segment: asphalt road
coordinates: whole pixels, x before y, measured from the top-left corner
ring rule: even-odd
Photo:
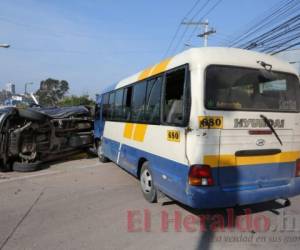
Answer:
[[[276,202],[270,202],[249,207],[251,214],[245,212],[246,207],[241,208],[204,211],[195,211],[174,202],[166,200],[157,204],[150,204],[145,201],[140,190],[138,181],[133,177],[112,163],[102,164],[96,159],[79,159],[60,163],[53,164],[49,169],[32,173],[0,173],[0,250],[35,249],[170,249],[289,249],[299,249],[300,237],[300,197],[291,199],[292,205],[288,207],[283,207]]]

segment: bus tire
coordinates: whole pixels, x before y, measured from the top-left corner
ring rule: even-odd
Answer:
[[[144,198],[148,201],[148,202],[153,203],[157,202],[157,190],[154,185],[152,172],[151,171],[149,167],[149,163],[148,162],[144,162],[141,169],[140,179],[140,183]]]
[[[100,162],[105,163],[109,162],[109,159],[106,157],[105,157],[103,153],[102,142],[100,141],[98,145],[97,151],[98,157]]]

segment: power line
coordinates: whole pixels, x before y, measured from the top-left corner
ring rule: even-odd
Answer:
[[[274,21],[276,20],[271,20],[265,24],[264,27],[266,27],[276,22]],[[286,13],[288,13],[286,12],[292,10],[292,9],[294,6],[290,9],[283,12]],[[272,30],[268,32],[271,33],[274,31],[275,31],[277,30]],[[265,37],[269,34],[267,33],[266,33]],[[241,48],[243,45],[240,45]],[[295,11],[294,9],[293,12]],[[299,4],[298,2],[297,4]],[[262,36],[261,38],[263,38]],[[258,39],[257,37],[256,39]],[[299,9],[300,11],[300,8]],[[254,35],[254,32],[253,33]]]
[[[188,30],[188,26],[186,26],[183,33],[182,34],[180,38],[176,44],[175,49],[176,52],[177,50],[181,43],[182,44],[184,40],[184,38]],[[211,0],[206,0],[197,13],[198,14],[200,14],[202,10],[204,10]],[[193,16],[191,20],[192,21],[194,20],[195,16]],[[199,22],[203,21],[201,20],[197,21]],[[183,24],[182,22],[181,25]],[[196,28],[197,30],[197,27]]]
[[[236,47],[251,50],[255,50],[271,54],[275,54],[294,47],[300,44],[300,0],[284,0],[275,6],[271,8],[271,11],[265,13],[263,17],[253,24],[250,28],[248,27],[239,37],[232,40],[229,44],[230,47]]]
[[[181,22],[183,21],[191,14],[201,1],[202,0],[196,0],[196,1],[192,7],[184,16],[181,21],[178,25],[169,45],[164,55],[164,57],[166,57],[170,51],[177,36],[180,30],[181,26]]]
[[[201,21],[206,17],[213,11],[214,11],[223,0],[218,0],[203,16],[198,20]],[[192,38],[197,30],[197,27],[195,27],[189,37],[186,43],[189,43]]]
[[[300,15],[296,15],[298,16],[293,17],[287,21],[279,25],[267,32],[262,34],[255,38],[240,46],[242,48],[248,49],[252,49],[256,47],[258,42],[262,44],[263,44],[270,41],[271,40],[282,36],[295,30],[297,27],[293,27],[300,19]]]
[[[292,37],[294,38],[289,38],[288,40],[280,41],[282,42],[275,44],[277,45],[269,46],[267,51],[269,52],[267,53],[272,53],[270,54],[274,53],[280,49],[288,45],[289,46],[288,44],[292,43],[291,42],[300,38],[300,33],[298,34],[297,35],[297,36]]]
[[[229,44],[241,37],[244,34],[250,31],[254,28],[252,27],[256,27],[261,24],[261,20],[265,18],[270,12],[272,12],[282,5],[282,3],[286,1],[287,0],[284,0],[282,1],[270,8],[267,9],[269,10],[262,13],[254,19],[245,25],[245,27],[241,27],[240,30],[231,35],[233,37],[223,46],[229,46]]]
[[[228,46],[232,47],[236,45],[240,42],[244,40],[252,34],[255,29],[256,33],[259,29],[261,29],[265,26],[267,21],[272,19],[274,15],[278,15],[282,9],[288,6],[288,4],[292,1],[289,2],[285,0],[284,0],[277,6],[270,11],[272,12],[267,12],[267,15],[262,18],[263,19],[258,20],[258,22],[253,24],[248,30],[240,35],[239,36],[239,37]],[[272,14],[269,14],[270,13]]]
[[[202,0],[197,0],[192,7],[186,14],[183,18],[183,20],[189,16],[198,5],[201,1]]]
[[[198,37],[203,37],[204,41],[204,47],[207,47],[208,45],[208,37],[211,35],[216,33],[216,30],[212,28],[209,31],[208,27],[208,23],[209,24],[207,20],[205,24],[205,29],[203,33],[199,34]]]
[[[185,28],[182,33],[180,37],[175,45],[174,50],[176,52],[178,48],[183,41],[185,36],[188,29],[188,27],[185,27]],[[198,15],[199,15],[200,12],[206,7],[210,0],[206,0],[201,6],[197,12],[193,15],[192,20]],[[180,24],[179,23],[179,28],[182,27],[182,22],[183,24],[184,20],[188,18],[188,16],[185,16],[182,20]]]
[[[272,55],[274,55],[284,51],[287,51],[289,49],[297,46],[300,45],[300,42],[296,42],[298,43],[295,43],[286,47],[283,49],[273,52]]]
[[[202,22],[192,22],[194,21],[184,22],[182,23],[183,25],[192,26],[204,27],[204,32],[198,35],[198,37],[202,37],[204,41],[204,47],[207,47],[208,43],[208,36],[213,34],[217,32],[213,29],[210,29],[209,31],[209,23],[207,19],[206,21]]]
[[[253,49],[266,53],[275,54],[291,48],[298,45],[300,38],[300,14],[298,14],[293,17],[289,18],[288,20],[283,22],[266,32],[259,35],[255,38],[250,40],[242,45],[240,48],[252,50]]]
[[[243,47],[242,45],[238,45],[242,42],[249,38],[249,37],[253,36],[260,31],[276,22],[277,21],[281,20],[287,17],[290,12],[295,11],[295,7],[300,4],[299,1],[295,0],[287,0],[280,2],[280,4],[275,6],[277,7],[276,8],[272,8],[272,12],[266,16],[261,20],[260,19],[258,23],[256,23],[250,28],[245,32],[239,36],[239,38],[231,42],[228,46],[231,47],[235,46],[238,47]]]

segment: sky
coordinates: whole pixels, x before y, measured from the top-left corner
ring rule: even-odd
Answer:
[[[33,91],[39,88],[40,81],[50,78],[69,81],[70,87],[69,93],[78,95],[87,94],[93,97],[102,90],[120,80],[162,60],[165,55],[172,38],[180,22],[197,0],[129,0],[125,1],[114,0],[0,0],[0,43],[6,43],[12,46],[8,49],[0,48],[0,89],[5,87],[6,83],[10,82],[15,83],[18,92],[24,92],[24,83],[33,82],[28,90]],[[212,27],[216,29],[217,33],[209,38],[209,46],[219,46],[224,44],[235,37],[272,6],[278,4],[281,0],[224,0],[206,17]],[[177,40],[169,54],[173,54],[187,48],[183,45],[188,39],[181,41]],[[190,46],[203,46],[203,41],[195,36],[188,42]],[[217,0],[210,0],[209,5],[198,14],[199,19]],[[194,28],[190,27],[187,32],[187,38]],[[202,0],[203,4],[207,0]]]

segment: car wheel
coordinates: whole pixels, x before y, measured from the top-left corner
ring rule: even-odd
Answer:
[[[22,118],[35,121],[40,121],[45,120],[50,117],[48,117],[48,116],[38,111],[31,109],[18,109],[19,116]]]
[[[99,142],[98,148],[97,151],[98,157],[100,162],[104,163],[109,162],[109,159],[108,158],[104,156],[103,151],[102,142]]]
[[[147,162],[145,162],[142,166],[140,177],[140,183],[143,194],[143,195],[148,202],[153,203],[157,201],[157,190],[154,185],[153,176],[151,171],[149,167],[149,163]]]
[[[31,163],[27,163],[15,162],[13,164],[13,170],[17,172],[31,172],[35,171],[40,170],[42,169],[41,164],[43,162],[38,161],[38,162]]]

